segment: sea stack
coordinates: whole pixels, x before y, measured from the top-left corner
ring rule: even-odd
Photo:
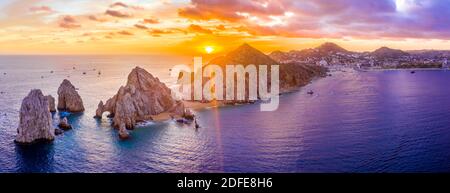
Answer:
[[[96,116],[95,114],[94,118],[101,118],[103,113],[104,112],[103,107],[104,106],[103,101],[99,101],[101,102],[98,104],[98,107],[96,111]]]
[[[49,111],[49,105],[47,97],[42,94],[41,90],[35,89],[36,90],[31,90],[27,97],[23,99],[20,111],[20,118],[19,125],[17,129],[17,134],[15,142],[22,144],[29,144],[40,140],[49,141],[54,140],[55,136],[55,130],[52,125],[52,119],[51,114]]]
[[[49,111],[52,112],[56,112],[55,98],[53,96],[50,95],[46,96],[46,97],[49,103]]]
[[[163,113],[174,116],[183,116],[185,109],[183,104],[181,101],[177,101],[172,98],[171,91],[165,84],[160,82],[158,78],[155,77],[145,70],[139,67],[137,67],[132,70],[128,77],[127,85],[121,87],[116,95],[111,98],[104,104],[101,101],[96,112],[96,117],[100,117],[106,111],[110,113],[110,117],[113,117],[113,126],[116,128],[121,128],[121,135],[126,136],[123,128],[129,129],[133,129],[136,123],[139,122],[149,120],[153,120],[153,116],[159,115]]]
[[[85,110],[83,104],[83,102],[80,96],[76,90],[76,89],[69,80],[65,79],[61,84],[58,90],[58,107],[57,105],[58,110],[62,111],[75,112],[82,112]]]

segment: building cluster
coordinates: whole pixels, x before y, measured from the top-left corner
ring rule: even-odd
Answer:
[[[328,50],[322,50],[318,48],[310,49],[298,51],[280,52],[281,51],[274,52],[270,55],[272,58],[281,63],[287,63],[312,64],[329,67],[332,66],[338,66],[358,68],[450,68],[449,57],[450,59],[450,51],[415,51],[407,52],[386,48],[381,48],[373,52],[358,52],[342,51],[342,48],[338,51]]]

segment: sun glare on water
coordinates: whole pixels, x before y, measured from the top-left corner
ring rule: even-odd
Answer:
[[[207,54],[212,54],[210,53],[214,52],[214,48],[211,46],[206,46],[204,49]]]

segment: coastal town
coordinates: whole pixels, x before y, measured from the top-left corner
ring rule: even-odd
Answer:
[[[276,51],[272,52],[269,56],[273,59],[280,63],[316,64],[317,65],[327,67],[349,67],[359,69],[397,69],[420,68],[440,68],[449,69],[450,65],[448,61],[450,57],[450,51],[432,50],[403,51],[386,47],[382,47],[371,52],[353,52],[345,49],[336,44],[327,42],[319,46],[319,47],[301,50],[293,50],[288,52]]]

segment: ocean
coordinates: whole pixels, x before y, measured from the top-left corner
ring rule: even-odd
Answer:
[[[0,172],[40,172],[44,173],[93,172],[258,172],[450,172],[450,71],[432,70],[417,71],[412,75],[409,70],[402,70],[334,73],[331,77],[318,79],[296,92],[281,95],[279,110],[272,112],[260,112],[260,104],[255,104],[207,109],[194,112],[198,117],[199,129],[169,121],[158,123],[149,122],[141,125],[131,132],[131,139],[124,141],[119,140],[117,133],[110,125],[111,121],[105,115],[101,121],[93,118],[98,102],[112,97],[126,81],[128,73],[136,66],[144,68],[169,86],[173,86],[175,80],[169,77],[169,70],[173,65],[190,63],[191,59],[165,56],[0,56],[0,134]],[[40,88],[45,95],[51,94],[57,99],[57,89],[63,79],[69,79],[78,89],[86,108],[84,113],[70,115],[69,120],[74,129],[59,135],[53,143],[28,146],[19,146],[14,143],[21,102],[31,89]],[[56,125],[59,116],[57,112],[54,116]],[[314,95],[306,94],[313,89]]]

